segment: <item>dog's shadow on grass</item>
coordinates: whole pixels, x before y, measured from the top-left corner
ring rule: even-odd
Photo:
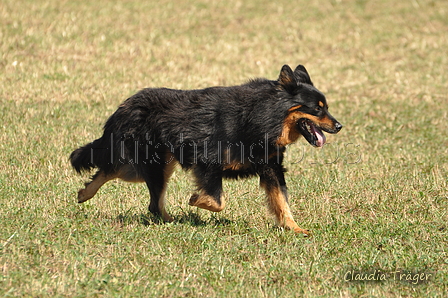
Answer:
[[[231,220],[224,218],[213,216],[207,220],[204,220],[196,213],[189,211],[175,217],[174,223],[181,224],[187,224],[194,227],[209,226],[227,226],[233,223]],[[143,213],[137,214],[125,213],[117,216],[116,220],[123,225],[136,224],[140,224],[145,226],[160,225],[165,223],[161,218],[150,213]]]

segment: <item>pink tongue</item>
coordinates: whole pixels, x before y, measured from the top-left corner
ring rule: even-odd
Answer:
[[[325,143],[326,142],[326,138],[325,136],[320,129],[317,128],[313,125],[311,125],[311,130],[312,132],[317,138],[316,146],[318,147],[322,147]]]

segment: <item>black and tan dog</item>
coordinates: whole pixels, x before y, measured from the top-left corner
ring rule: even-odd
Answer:
[[[102,137],[74,151],[70,157],[73,167],[80,173],[94,168],[98,169],[91,182],[78,192],[78,202],[82,203],[93,197],[100,187],[107,181],[117,178],[132,182],[146,182],[150,193],[149,211],[167,221],[173,220],[165,209],[165,196],[167,184],[176,164],[193,172],[199,190],[190,199],[188,204],[216,212],[221,211],[225,205],[222,193],[222,178],[243,178],[255,175],[260,176],[260,186],[266,190],[268,206],[280,226],[305,234],[310,232],[299,227],[294,221],[288,203],[287,190],[284,175],[285,169],[282,164],[286,146],[302,136],[313,146],[322,147],[326,141],[323,132],[337,133],[343,126],[329,114],[325,96],[313,86],[307,71],[301,64],[294,71],[286,64],[281,70],[278,80],[256,79],[240,86],[207,88],[200,90],[144,89],[123,102],[106,123]]]

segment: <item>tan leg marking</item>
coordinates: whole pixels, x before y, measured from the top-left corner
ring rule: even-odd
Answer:
[[[158,206],[161,213],[162,219],[166,222],[173,222],[174,220],[167,212],[165,208],[166,204],[166,196],[167,184],[174,170],[176,165],[176,161],[174,159],[170,159],[171,155],[167,155],[169,163],[166,166],[164,170],[164,184],[162,192],[159,199]]]
[[[221,196],[221,204],[218,203],[213,197],[203,193],[200,194],[193,194],[191,198],[190,197],[189,205],[194,206],[211,211],[215,212],[219,212],[223,210],[225,206],[225,203],[223,198]]]
[[[275,215],[277,223],[280,227],[286,228],[292,230],[297,233],[301,233],[307,236],[311,236],[311,232],[307,230],[300,228],[294,220],[290,210],[289,206],[283,193],[279,187],[275,187],[271,189],[267,187],[264,183],[261,183],[261,187],[265,189],[267,195],[268,203],[271,212]]]
[[[78,190],[78,203],[82,203],[92,198],[97,192],[100,187],[105,183],[113,179],[117,178],[117,174],[107,175],[106,175],[101,171],[96,174],[91,182],[85,184],[86,188]]]

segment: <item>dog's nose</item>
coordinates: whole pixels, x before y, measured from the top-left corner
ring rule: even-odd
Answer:
[[[342,129],[343,125],[338,122],[336,122],[335,127],[338,132]]]

